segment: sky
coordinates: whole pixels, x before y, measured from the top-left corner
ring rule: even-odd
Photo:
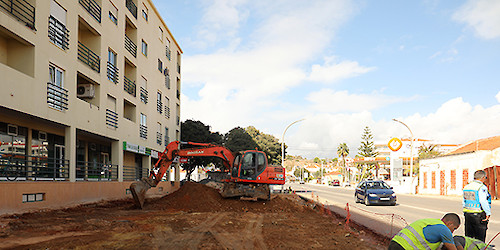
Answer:
[[[357,154],[364,128],[368,125],[377,144],[385,144],[393,137],[410,138],[410,130],[392,119],[398,119],[409,127],[416,138],[430,140],[434,143],[459,144],[482,138],[500,135],[500,14],[500,0],[447,1],[443,0],[402,1],[398,0],[374,1],[326,0],[152,0],[183,52],[181,64],[181,120],[196,120],[210,126],[212,131],[226,133],[233,128],[253,126],[264,133],[274,135],[281,140],[286,127],[295,121],[302,120],[289,127],[284,136],[288,154],[306,157],[336,158],[338,144],[347,143],[352,157]]]

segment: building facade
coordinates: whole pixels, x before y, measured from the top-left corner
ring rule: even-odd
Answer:
[[[146,0],[0,0],[0,191],[0,198],[5,206],[0,206],[0,213],[23,211],[35,208],[54,207],[106,199],[129,197],[127,189],[131,182],[147,176],[158,155],[169,142],[180,138],[181,49],[151,1]],[[176,185],[157,188],[153,193],[170,192]]]

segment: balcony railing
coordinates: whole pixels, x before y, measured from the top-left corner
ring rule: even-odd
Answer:
[[[180,75],[181,71],[181,67],[180,64],[177,64],[177,71]]]
[[[131,53],[134,57],[137,57],[137,46],[126,34],[125,37],[125,41],[124,45],[125,49]]]
[[[98,55],[91,50],[80,42],[78,42],[78,59],[82,62],[87,65],[92,69],[99,73],[100,73],[100,59],[99,55]]]
[[[162,145],[162,141],[163,137],[162,133],[158,132],[157,132],[156,136],[157,144]]]
[[[170,62],[171,58],[171,51],[169,47],[167,45],[166,47],[166,56],[169,60]]]
[[[131,0],[126,0],[126,6],[135,18],[137,18],[137,7],[133,1]]]
[[[170,108],[167,106],[165,106],[165,116],[166,118],[170,118]]]
[[[165,77],[165,87],[168,89],[170,89],[170,76],[167,74]]]
[[[177,89],[176,94],[177,99],[180,99],[180,91],[178,90]]]
[[[168,135],[165,135],[165,138],[164,145],[168,145],[170,141]]]
[[[135,97],[136,95],[136,86],[135,82],[131,80],[124,76],[124,90],[128,93]]]
[[[114,181],[118,180],[118,165],[100,163],[98,162],[93,162],[77,161],[76,166],[76,181]]]
[[[157,112],[159,112],[161,114],[163,111],[163,107],[161,99],[157,99]]]
[[[140,87],[140,97],[141,101],[145,103],[146,105],[148,102],[148,92],[144,87]]]
[[[142,177],[146,177],[149,176],[148,170],[149,169],[140,167],[132,166],[123,166],[123,180],[126,181],[133,181],[142,179]]]
[[[25,0],[0,0],[0,8],[7,12],[31,29],[35,31],[35,7]]]
[[[48,32],[48,36],[51,41],[56,45],[60,47],[64,50],[68,49],[69,43],[69,31],[63,23],[62,23],[52,16],[50,16],[49,19]]]
[[[96,20],[100,23],[101,23],[101,8],[97,3],[96,1],[92,0],[79,0],[80,5]]]
[[[65,89],[50,82],[48,82],[47,85],[47,102],[50,107],[63,111],[68,109],[68,90]]]
[[[177,116],[177,122],[176,120],[178,127],[180,124],[180,116]]]
[[[0,153],[0,181],[38,181],[51,180],[49,181],[58,180],[69,180],[69,161],[61,158],[50,158],[46,156],[37,155],[39,156],[18,154]]]
[[[143,125],[140,125],[139,130],[141,139],[142,138],[147,139],[147,126]]]
[[[118,114],[115,112],[109,109],[106,109],[106,125],[114,128],[118,128]]]
[[[107,75],[108,79],[116,84],[118,83],[118,77],[119,69],[114,65],[110,62],[108,60],[107,65]]]

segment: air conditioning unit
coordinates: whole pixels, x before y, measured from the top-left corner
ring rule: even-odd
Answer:
[[[93,84],[82,84],[77,86],[77,97],[86,98],[93,98],[95,94],[95,89]]]
[[[47,139],[47,133],[45,132],[39,131],[39,133],[38,137],[40,141],[46,141]]]

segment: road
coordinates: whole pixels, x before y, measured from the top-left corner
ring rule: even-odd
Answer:
[[[445,214],[451,212],[457,213],[461,218],[462,224],[454,233],[454,235],[464,235],[464,219],[462,209],[462,202],[461,197],[453,196],[433,196],[421,195],[397,194],[397,206],[367,206],[354,202],[354,187],[343,188],[312,184],[286,183],[285,188],[291,187],[294,191],[309,191],[297,193],[309,198],[317,199],[324,204],[332,207],[335,212],[345,213],[346,203],[349,203],[349,209],[352,219],[357,222],[371,228],[380,233],[388,235],[393,235],[408,223],[411,223],[416,220],[426,218],[440,218]],[[500,201],[494,200],[492,203],[492,217],[489,222],[486,241],[489,242],[496,234],[500,232]],[[500,234],[491,244],[500,246]]]

